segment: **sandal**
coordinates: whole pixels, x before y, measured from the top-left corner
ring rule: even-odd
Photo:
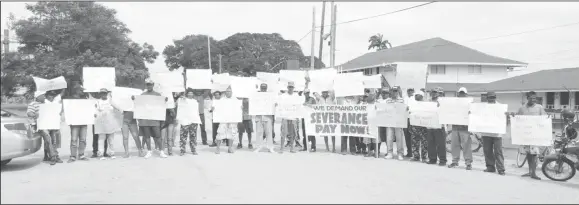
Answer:
[[[76,158],[74,157],[70,157],[68,161],[66,162],[68,163],[72,163],[76,161]]]

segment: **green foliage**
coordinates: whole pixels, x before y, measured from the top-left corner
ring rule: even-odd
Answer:
[[[388,40],[383,40],[383,35],[381,34],[377,34],[372,36],[371,36],[368,41],[371,44],[368,46],[368,50],[375,48],[378,51],[386,49],[392,48],[392,46]]]

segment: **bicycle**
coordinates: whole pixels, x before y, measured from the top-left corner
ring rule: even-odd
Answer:
[[[469,132],[470,136],[470,137],[472,140],[471,144],[472,152],[475,153],[477,152],[482,148],[483,144],[481,136],[480,136],[477,134]],[[451,153],[451,132],[453,131],[447,131],[446,144],[446,151],[449,153]],[[461,148],[462,150],[462,145]]]
[[[518,148],[517,159],[517,167],[521,168],[522,167],[524,166],[528,159],[527,158],[527,154],[522,146]],[[554,150],[553,146],[548,146],[544,147],[540,147],[540,153],[538,154],[538,158],[541,163],[544,161],[545,156],[547,156],[553,153],[554,153],[555,150]],[[537,167],[539,164],[540,163],[537,163]]]

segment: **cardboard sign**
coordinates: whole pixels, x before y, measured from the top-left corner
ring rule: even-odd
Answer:
[[[305,71],[297,70],[280,70],[280,81],[281,85],[284,85],[279,89],[286,90],[287,90],[287,83],[290,82],[294,82],[296,91],[303,91],[305,87]]]
[[[406,90],[410,88],[414,88],[415,92],[423,88],[426,88],[427,76],[427,72],[428,64],[420,63],[405,63],[399,62],[401,63],[397,63],[396,70],[396,76],[395,85],[401,86],[402,90]]]
[[[155,84],[159,84],[162,90],[174,92],[184,92],[185,90],[183,73],[182,73],[178,71],[171,71],[173,72],[156,73],[152,73],[150,77],[154,80]]]
[[[67,83],[64,77],[62,76],[56,78],[50,79],[50,80],[37,77],[33,77],[33,79],[36,85],[36,90],[38,91],[45,92],[53,90],[58,90],[62,89],[67,88]]]
[[[508,106],[507,104],[499,104],[477,103],[470,103],[470,112],[468,128],[469,132],[491,133],[504,134],[506,133],[506,128],[507,124],[506,117],[505,113],[507,112]]]
[[[96,107],[96,101],[88,99],[64,99],[63,102],[65,121],[67,125],[93,125],[95,121]]]
[[[213,103],[214,110],[213,111],[213,123],[237,123],[242,122],[243,115],[242,112],[242,100],[234,99],[221,99],[219,100],[214,100]]]
[[[309,74],[310,80],[309,88],[312,93],[317,92],[317,93],[321,93],[322,91],[326,91],[333,90],[334,82],[335,79],[338,74],[336,69],[332,68],[327,68],[329,69],[322,69],[310,70],[308,74]]]
[[[212,81],[211,83],[212,75],[212,71],[209,69],[186,69],[186,86],[187,88],[198,89],[212,89]]]
[[[410,112],[409,116],[410,124],[414,126],[418,126],[430,128],[442,128],[441,123],[439,123],[438,110],[438,104],[435,102],[428,102],[416,101],[410,104]]]
[[[369,131],[367,105],[317,105],[312,107],[312,109],[305,119],[306,134],[316,136],[352,136],[359,137],[376,138],[377,135],[371,135]]]
[[[45,103],[39,105],[39,112],[37,122],[37,129],[40,130],[60,130],[61,120],[62,104],[56,103]]]
[[[180,98],[178,102],[177,115],[177,120],[181,125],[200,124],[201,124],[201,121],[199,113],[199,105],[196,99],[184,99]]]
[[[110,91],[114,88],[116,84],[115,77],[116,75],[114,67],[83,67],[83,82],[84,92],[100,92],[101,89],[104,88]]]
[[[552,119],[544,115],[542,116],[517,115],[511,118],[511,132],[512,144],[521,145],[547,146],[551,146],[553,137],[552,132]]]
[[[382,74],[376,74],[378,75],[364,76],[363,75],[363,80],[364,88],[373,88],[378,89],[382,88]]]
[[[256,75],[257,78],[260,82],[257,84],[266,83],[267,85],[267,92],[271,92],[278,93],[280,89],[280,87],[278,86],[280,75],[277,73],[271,73],[261,72],[257,72]]]
[[[164,96],[144,95],[135,96],[134,105],[134,118],[136,119],[155,120],[164,121],[166,117],[166,107],[167,107]]]
[[[374,105],[376,106],[375,115],[371,120],[374,125],[381,127],[403,128],[407,128],[408,121],[408,117],[407,106],[403,103],[378,103]]]
[[[143,91],[139,89],[130,88],[122,87],[116,87],[112,89],[111,96],[111,100],[112,104],[114,104],[120,109],[124,111],[133,111],[134,105],[134,103],[131,97],[139,95],[143,93]]]
[[[439,121],[441,124],[458,125],[469,125],[469,115],[470,105],[473,101],[473,98],[444,97],[440,97],[438,101],[440,105],[439,110]]]
[[[275,113],[275,104],[278,97],[277,93],[267,92],[255,92],[249,99],[249,115],[274,115]]]
[[[253,77],[238,77],[232,76],[231,79],[231,83],[232,93],[234,97],[243,98],[248,98],[254,94],[257,90],[257,79]]]
[[[336,97],[357,96],[364,95],[363,72],[355,72],[353,73],[342,73],[336,76],[334,83],[334,91]]]

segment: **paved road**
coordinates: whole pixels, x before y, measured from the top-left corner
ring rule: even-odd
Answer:
[[[219,155],[214,154],[214,149],[202,145],[199,155],[174,156],[166,159],[155,157],[148,159],[135,157],[128,159],[118,158],[114,160],[67,163],[51,166],[41,162],[42,150],[30,156],[15,160],[1,170],[1,203],[8,203],[577,203],[579,199],[579,176],[566,183],[553,182],[547,180],[537,181],[519,177],[527,169],[513,168],[513,161],[508,162],[507,176],[483,173],[484,163],[482,158],[476,156],[474,170],[466,171],[463,167],[454,169],[405,161],[366,158],[359,156],[331,154],[320,149],[318,153],[275,154],[265,153],[253,153],[245,149],[232,154],[223,152]],[[68,143],[65,139],[61,151],[64,161],[68,158]],[[122,150],[120,136],[114,141],[118,151]]]

